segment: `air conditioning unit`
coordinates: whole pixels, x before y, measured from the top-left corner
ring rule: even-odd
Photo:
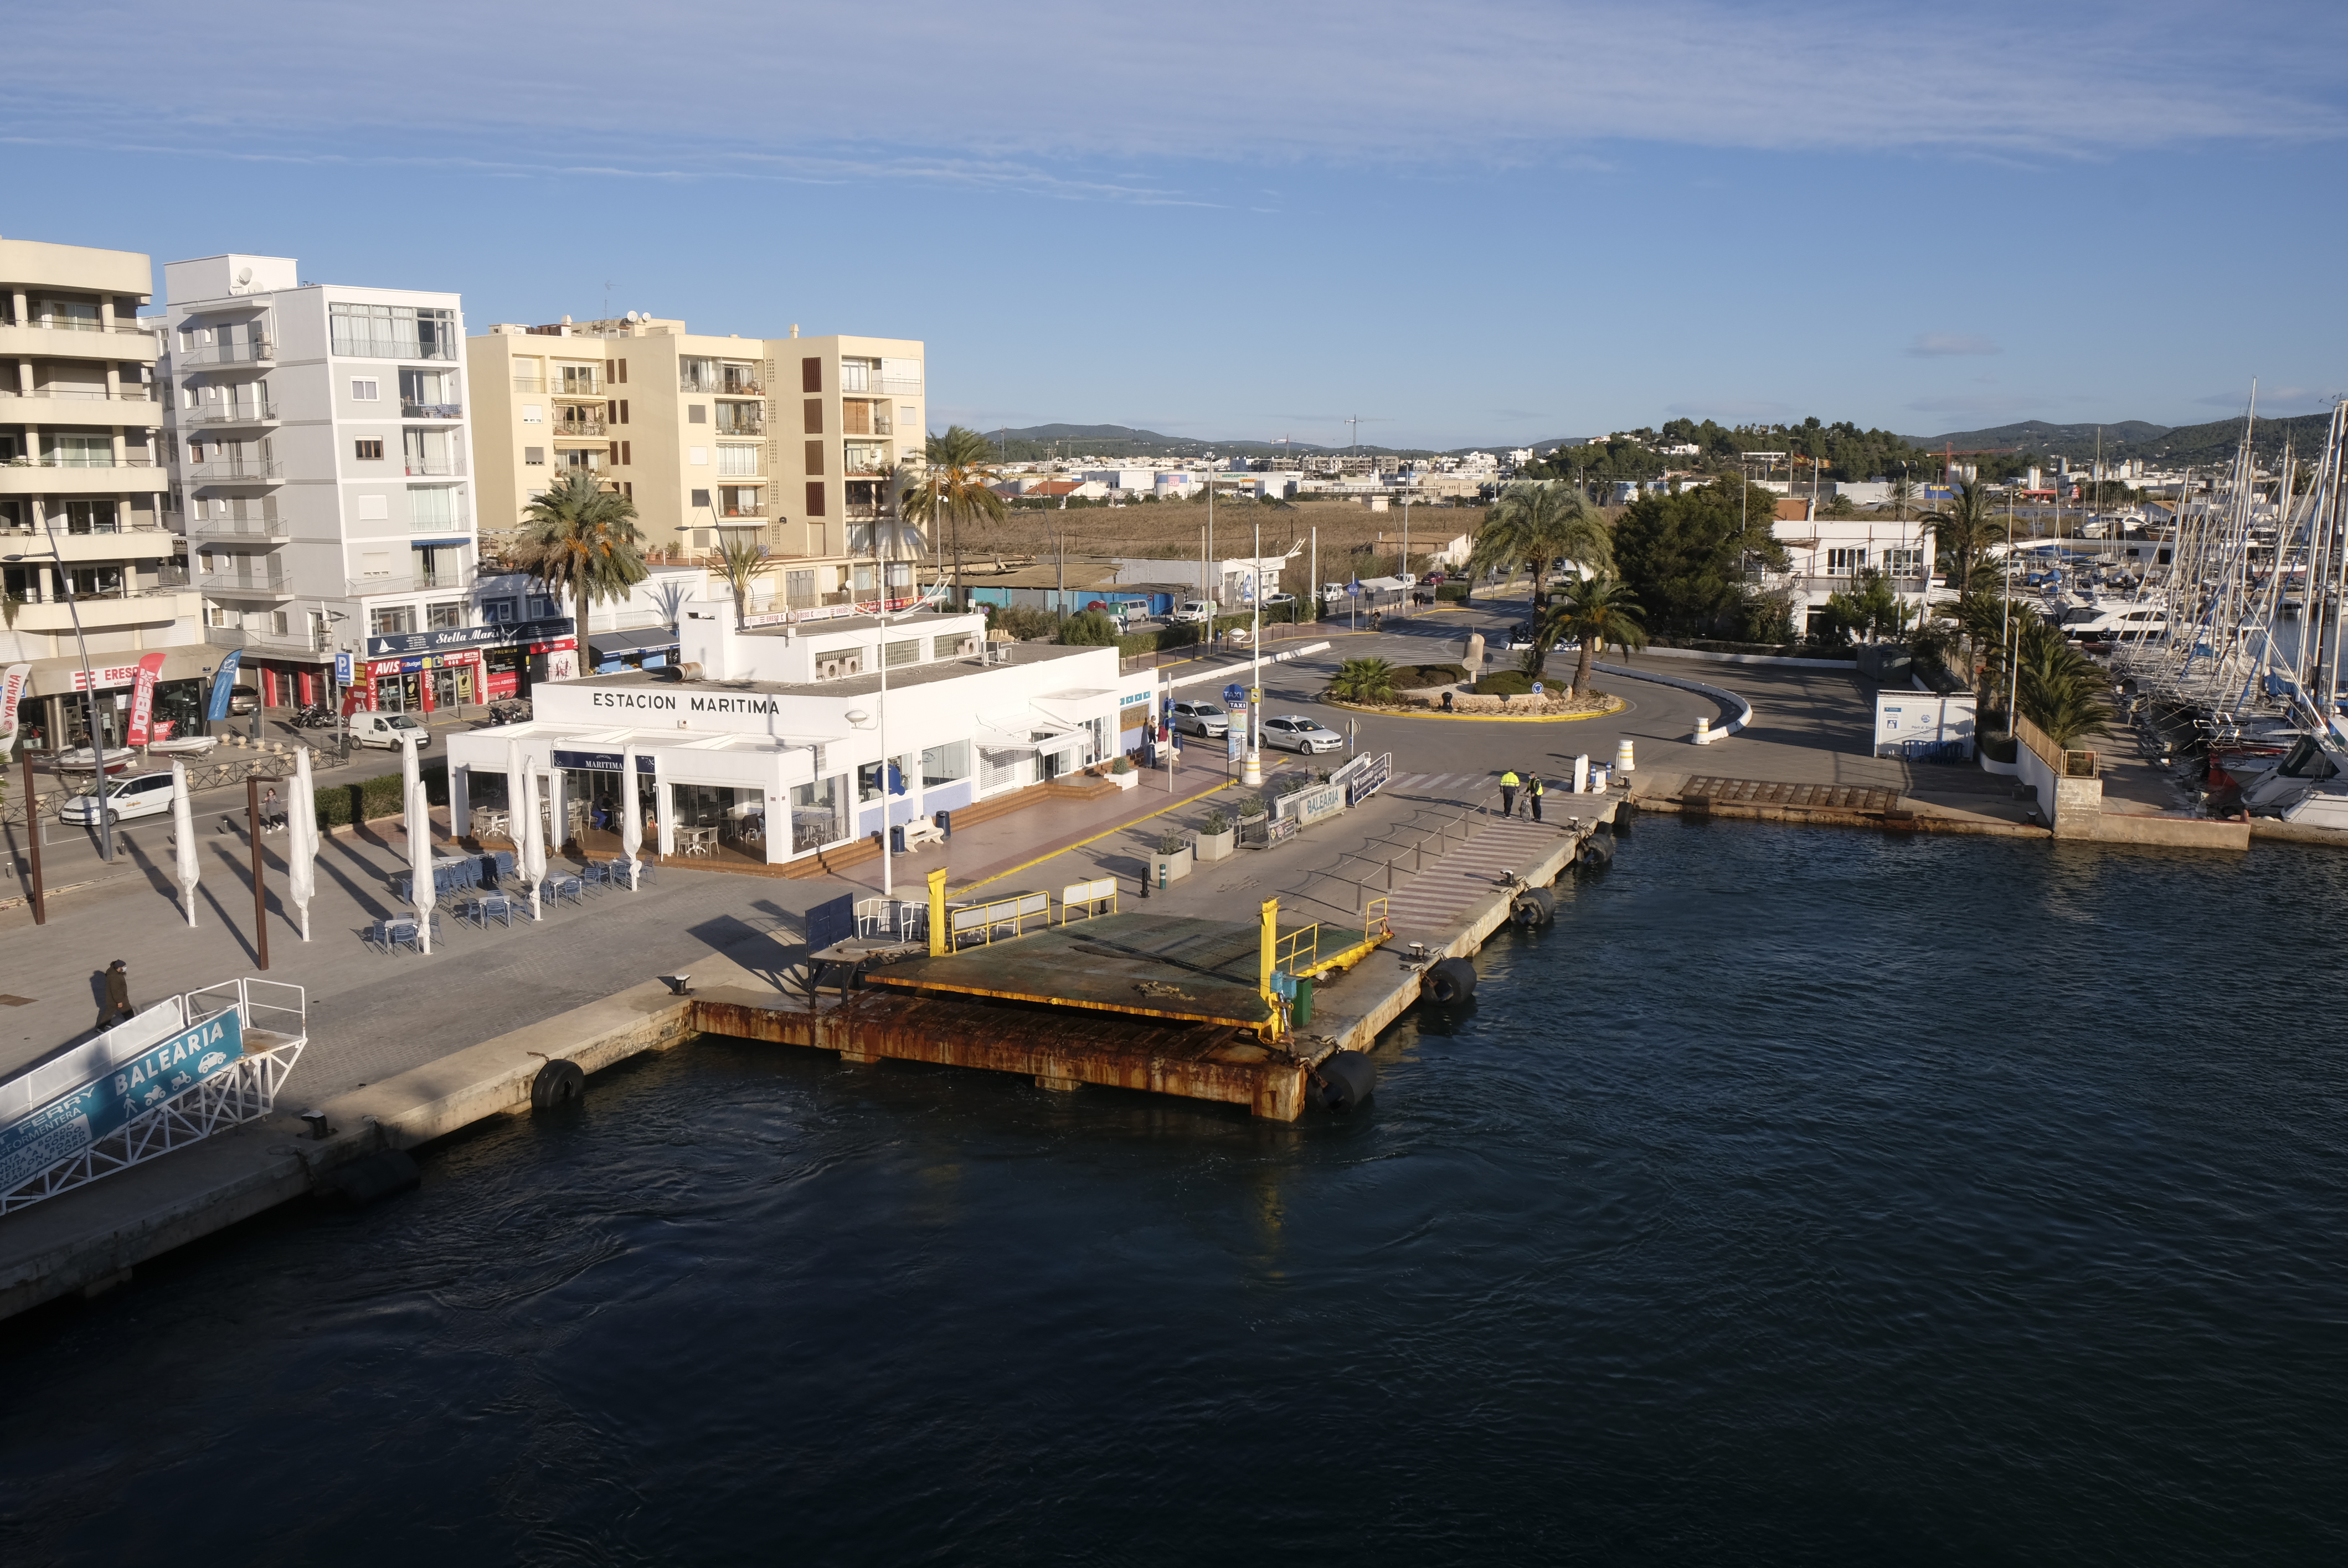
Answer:
[[[969,657],[977,655],[980,651],[982,644],[979,639],[973,635],[961,640],[957,645],[956,653],[958,657]]]
[[[818,675],[819,680],[828,681],[839,679],[842,675],[844,661],[837,657],[820,660],[818,665]]]
[[[840,656],[840,661],[844,674],[852,676],[860,674],[862,668],[860,652],[851,652]]]

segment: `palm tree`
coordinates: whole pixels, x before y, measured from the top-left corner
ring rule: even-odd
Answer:
[[[989,471],[985,466],[994,451],[982,434],[953,425],[942,435],[929,436],[925,449],[927,470],[900,495],[899,505],[905,518],[927,529],[930,538],[936,539],[942,527],[951,527],[954,564],[954,597],[957,604],[963,600],[960,525],[981,518],[999,522],[1008,514],[1004,498],[987,485]]]
[[[1996,530],[1992,518],[1987,487],[1981,480],[1962,481],[1949,507],[1921,519],[1932,527],[1937,550],[1950,583],[1961,588],[1969,581],[1974,559],[1991,541]]]
[[[1503,564],[1529,566],[1533,575],[1535,606],[1548,606],[1547,575],[1551,563],[1570,559],[1585,572],[1612,573],[1614,566],[1611,531],[1603,517],[1577,487],[1545,481],[1510,485],[1488,510],[1477,536],[1466,570],[1471,581],[1484,569]]]
[[[1577,639],[1581,649],[1570,696],[1587,692],[1597,649],[1612,642],[1625,652],[1648,646],[1648,636],[1640,620],[1637,598],[1620,579],[1604,573],[1585,578],[1567,588],[1561,599],[1542,618],[1534,634],[1535,651],[1545,650],[1561,639]],[[1537,668],[1527,672],[1539,675]]]
[[[775,563],[757,539],[737,530],[726,534],[718,559],[717,572],[731,590],[736,612],[737,630],[746,624],[747,601],[751,587],[773,569]]]
[[[2034,617],[2020,623],[2016,651],[2015,705],[2058,747],[2068,749],[2075,739],[2106,733],[2116,713],[2106,698],[2108,676],[2052,626]]]
[[[1376,657],[1344,661],[1332,681],[1329,690],[1331,695],[1340,701],[1370,703],[1390,702],[1395,697],[1395,669],[1389,661]]]
[[[602,489],[586,471],[576,471],[531,503],[525,512],[523,538],[512,553],[513,564],[552,594],[573,600],[579,638],[586,638],[589,609],[595,600],[619,600],[649,574],[641,553],[634,503],[620,491]]]

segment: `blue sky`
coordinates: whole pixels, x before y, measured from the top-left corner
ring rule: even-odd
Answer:
[[[580,0],[562,8],[419,0],[391,8],[322,1],[306,5],[95,4],[15,15],[0,233],[182,257],[232,250],[299,256],[305,279],[462,291],[471,323],[641,310],[716,333],[860,332],[928,341],[933,424],[1122,423],[1197,436],[1346,440],[1446,446],[1593,433],[1673,417],[1852,419],[1918,435],[2026,418],[2188,423],[2238,413],[2255,375],[2263,409],[2306,413],[2348,389],[2348,320],[2326,262],[2346,253],[2339,196],[2348,138],[2348,12],[2315,5],[1711,4],[1201,5],[1165,9],[903,0],[881,8],[705,2],[688,13]]]

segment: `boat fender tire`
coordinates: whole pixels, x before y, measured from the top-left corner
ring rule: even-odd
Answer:
[[[562,1059],[550,1059],[533,1077],[530,1094],[533,1111],[543,1111],[584,1098],[584,1072],[575,1062]]]
[[[1610,864],[1613,854],[1613,847],[1610,838],[1594,835],[1582,843],[1579,862],[1584,868],[1594,869],[1601,868]]]
[[[1341,1049],[1318,1066],[1315,1091],[1323,1108],[1334,1112],[1347,1111],[1367,1101],[1375,1091],[1375,1066],[1365,1054]]]
[[[1553,921],[1555,902],[1553,895],[1544,888],[1528,888],[1518,893],[1511,906],[1511,919],[1518,927],[1529,929],[1546,927]]]
[[[1441,959],[1426,970],[1422,982],[1423,995],[1438,1005],[1456,1005],[1472,999],[1476,987],[1477,976],[1473,966],[1464,958],[1454,957]]]

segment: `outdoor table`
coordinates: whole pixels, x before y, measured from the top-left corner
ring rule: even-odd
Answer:
[[[477,820],[476,833],[486,833],[499,836],[510,836],[510,814],[503,810],[485,809],[473,813]]]
[[[676,830],[676,836],[682,845],[682,853],[690,856],[707,856],[713,854],[716,844],[716,829],[708,827],[682,827]]]
[[[503,894],[489,893],[469,901],[458,907],[458,917],[469,919],[485,929],[493,916],[510,927],[513,912],[512,900]]]
[[[551,903],[567,897],[575,903],[583,903],[583,881],[577,876],[559,875],[548,876],[541,885],[541,897]]]

